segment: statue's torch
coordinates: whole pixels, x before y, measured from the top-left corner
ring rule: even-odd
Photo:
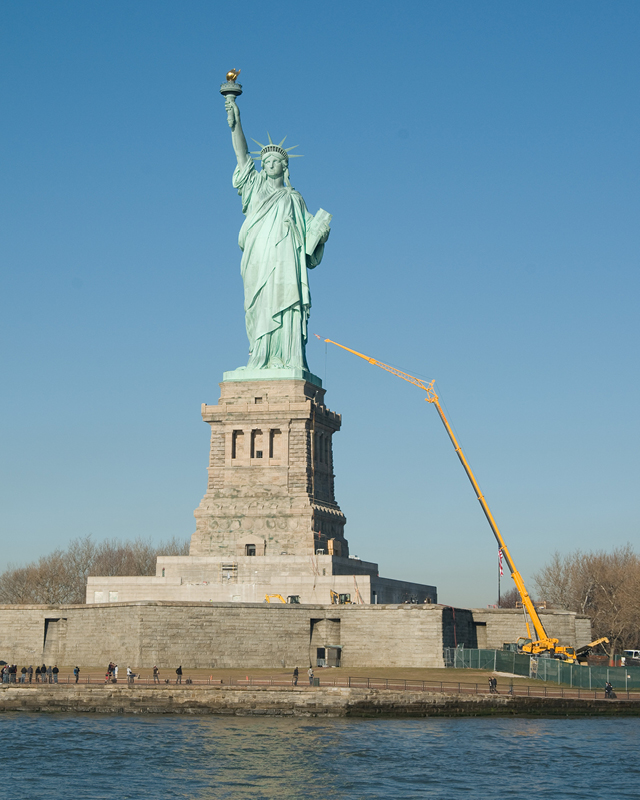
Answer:
[[[241,69],[233,69],[228,72],[226,76],[227,79],[225,83],[221,84],[220,88],[220,92],[225,98],[230,95],[237,97],[242,94],[242,86],[236,82],[236,78],[240,73]],[[228,122],[230,127],[232,127],[234,119],[232,111],[228,111]]]

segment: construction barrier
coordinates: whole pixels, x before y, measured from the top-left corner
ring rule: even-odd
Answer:
[[[514,653],[509,651],[460,648],[444,648],[445,666],[455,668],[477,669],[508,673],[577,688],[592,689],[602,689],[607,681],[616,689],[628,691],[640,689],[640,667],[611,667],[570,664],[561,660]]]

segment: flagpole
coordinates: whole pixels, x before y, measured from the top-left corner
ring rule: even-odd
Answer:
[[[500,582],[501,574],[501,551],[499,547],[498,569],[498,607],[500,607],[500,596],[501,586]]]

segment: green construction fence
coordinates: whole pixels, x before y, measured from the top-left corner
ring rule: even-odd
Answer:
[[[507,651],[460,648],[445,648],[444,653],[445,667],[476,669],[503,672],[578,688],[591,689],[603,689],[606,682],[610,682],[614,689],[627,690],[640,690],[640,667],[607,667],[570,664],[557,659],[537,657]]]

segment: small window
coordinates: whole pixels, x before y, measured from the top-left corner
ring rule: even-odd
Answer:
[[[162,577],[165,577],[165,568],[162,568]]]
[[[109,602],[118,602],[118,592],[110,591],[109,594]]]
[[[262,458],[263,446],[263,431],[259,429],[254,429],[251,434],[250,455],[251,458]],[[261,453],[258,457],[257,453]]]
[[[242,457],[243,453],[243,431],[239,430],[235,430],[232,432],[232,436],[231,459],[238,459]]]
[[[257,404],[262,404],[263,402],[263,398],[261,397],[255,397],[254,399],[254,403]]]
[[[104,592],[102,591],[95,591],[94,594],[94,603],[103,603],[104,601]]]
[[[245,555],[248,556],[256,556],[256,545],[254,544],[246,544],[245,547]]]
[[[273,429],[270,431],[269,442],[269,459],[279,459],[281,456],[280,449],[281,431],[278,429]]]

